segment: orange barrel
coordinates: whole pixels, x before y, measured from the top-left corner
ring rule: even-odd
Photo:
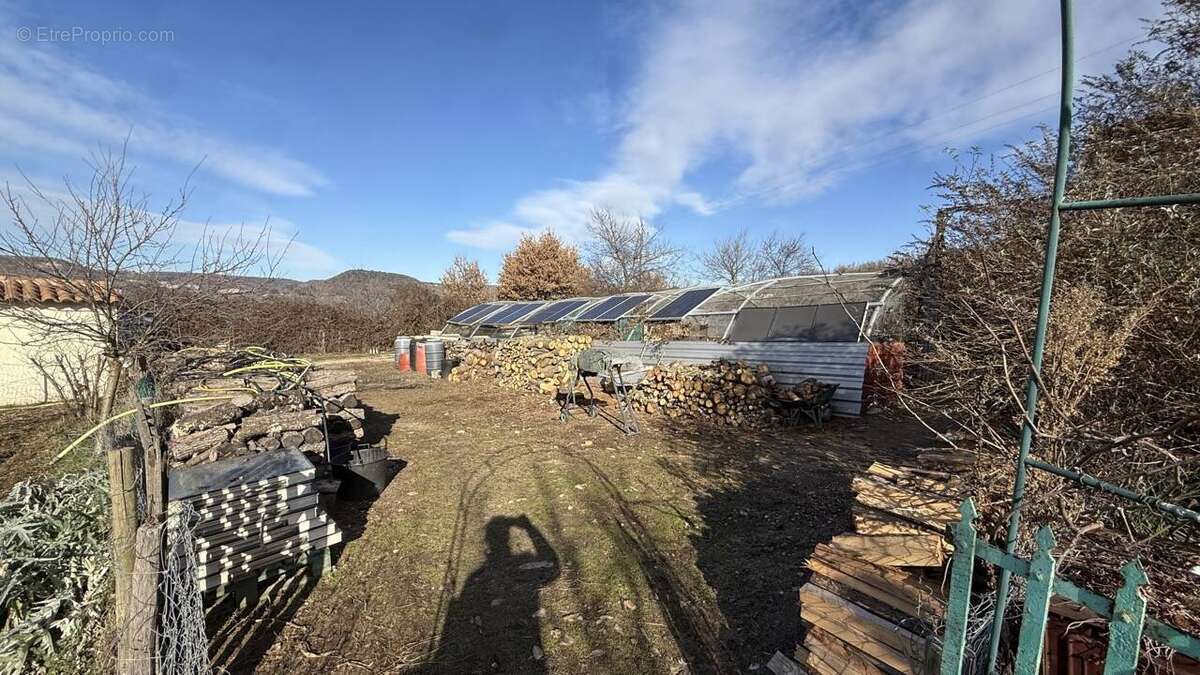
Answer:
[[[409,372],[411,369],[411,337],[400,336],[395,339],[395,366],[401,372]]]
[[[419,374],[426,375],[425,342],[414,341],[414,356],[411,366],[413,371]]]

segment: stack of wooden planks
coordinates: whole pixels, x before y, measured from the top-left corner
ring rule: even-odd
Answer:
[[[197,561],[196,575],[202,590],[207,591],[245,580],[255,580],[276,570],[297,566],[314,554],[340,542],[343,534],[318,505],[318,495],[314,485],[316,470],[299,450],[288,449],[229,459],[173,471],[168,475],[170,511],[190,510],[193,514]]]
[[[948,474],[876,463],[851,483],[857,500],[854,508],[855,532],[839,535],[816,547],[807,564],[813,575],[800,591],[801,617],[807,626],[805,642],[796,652],[797,660],[811,672],[826,675],[846,673],[873,675],[896,672],[912,675],[935,671],[938,657],[931,638],[944,610],[944,599],[939,590],[947,551],[941,532],[945,525],[957,520],[957,482]]]

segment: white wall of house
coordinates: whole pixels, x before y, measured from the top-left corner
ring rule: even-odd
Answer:
[[[33,311],[53,320],[69,320],[81,322],[93,320],[91,312],[84,308],[47,305],[35,308],[23,307],[19,312],[0,303],[0,406],[28,405],[56,401],[60,398],[56,389],[34,365],[34,359],[47,364],[53,364],[55,355],[66,356],[72,365],[82,355],[90,367],[89,379],[94,378],[101,351],[94,342],[75,336],[59,337],[50,342],[40,338],[43,332],[22,318],[22,314]]]

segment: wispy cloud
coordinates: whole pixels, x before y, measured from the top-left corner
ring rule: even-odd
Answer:
[[[299,229],[296,224],[285,219],[276,218],[268,220],[243,223],[205,223],[181,219],[175,229],[175,241],[184,246],[200,244],[207,238],[224,238],[229,246],[234,246],[238,241],[248,243],[259,242],[267,259],[262,262],[278,262],[277,268],[272,271],[278,276],[305,279],[321,278],[329,276],[345,269],[345,265],[331,254],[298,238]],[[259,270],[247,270],[247,274],[266,273],[264,268]]]
[[[0,91],[0,148],[81,157],[101,145],[121,145],[128,137],[133,153],[202,168],[233,183],[264,193],[287,196],[309,196],[329,182],[318,170],[278,149],[239,141],[207,129],[185,117],[170,113],[158,102],[135,87],[108,76],[55,50],[53,45],[13,40],[15,27],[0,10]]]
[[[246,274],[265,274],[268,270],[265,263],[277,263],[273,273],[279,276],[307,279],[327,277],[345,269],[346,265],[332,254],[299,238],[300,228],[292,221],[281,218],[255,217],[239,222],[204,222],[182,218],[175,225],[170,241],[180,252],[181,265],[187,266],[192,248],[207,241],[224,240],[227,250],[239,243],[257,243],[265,256],[259,269],[245,270]],[[70,205],[75,200],[60,179],[24,175],[12,170],[0,168],[0,189],[11,192],[18,200],[25,217],[42,227],[48,227],[56,221],[58,214],[57,204]],[[0,214],[0,233],[11,233],[14,226],[9,213],[3,210]]]
[[[580,236],[590,208],[598,204],[651,217],[675,205],[703,215],[746,201],[779,203],[818,194],[882,158],[975,142],[1001,130],[1029,124],[1055,105],[1058,55],[1058,4],[1032,0],[1011,1],[917,0],[895,3],[847,3],[828,0],[808,3],[752,2],[726,3],[685,2],[645,31],[639,75],[623,106],[622,135],[607,170],[599,178],[569,183],[520,197],[505,227],[528,230],[554,227],[567,236]],[[1158,0],[1096,0],[1078,8],[1076,24],[1083,71],[1105,70],[1144,30],[1138,19],[1159,14]],[[715,161],[738,170],[718,200],[686,184],[694,171]],[[487,226],[448,235],[464,244],[487,231]]]

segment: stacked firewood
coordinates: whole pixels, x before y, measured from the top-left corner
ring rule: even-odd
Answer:
[[[770,413],[764,401],[776,383],[765,363],[755,368],[741,362],[719,361],[710,365],[672,363],[653,367],[645,375],[632,397],[636,410],[650,414],[664,414],[671,418],[686,417],[708,417],[731,424],[739,424],[754,420]]]
[[[592,337],[584,335],[567,335],[551,338],[534,336],[500,341],[493,351],[478,347],[470,349],[461,358],[461,363],[452,370],[449,377],[450,381],[468,381],[487,378],[506,388],[550,394],[570,385],[573,375],[572,359],[575,355],[591,347]]]
[[[796,651],[797,658],[808,671],[823,675],[850,673],[870,675],[897,672],[915,675],[936,669],[935,627],[941,623],[945,601],[939,587],[944,574],[946,546],[940,531],[956,520],[960,483],[950,475],[926,469],[903,468],[876,463],[851,483],[857,500],[854,509],[855,532],[836,536],[827,544],[818,544],[807,564],[813,575],[800,591],[801,617],[808,627],[804,644]]]
[[[647,372],[632,397],[636,409],[647,414],[663,414],[672,418],[688,417],[703,418],[735,426],[752,426],[772,422],[777,416],[777,411],[770,403],[771,399],[786,401],[809,401],[821,394],[828,385],[813,379],[807,379],[793,386],[779,384],[766,364],[749,365],[745,362],[721,360],[707,365],[672,363],[655,366]]]
[[[305,369],[255,370],[223,376],[218,373],[235,370],[228,361],[210,359],[201,373],[182,371],[163,390],[175,398],[229,398],[185,404],[167,431],[168,461],[173,466],[191,466],[224,459],[279,449],[297,449],[315,458],[325,456],[327,445],[335,451],[362,438],[364,413],[357,396],[357,377],[355,371],[312,368]]]

